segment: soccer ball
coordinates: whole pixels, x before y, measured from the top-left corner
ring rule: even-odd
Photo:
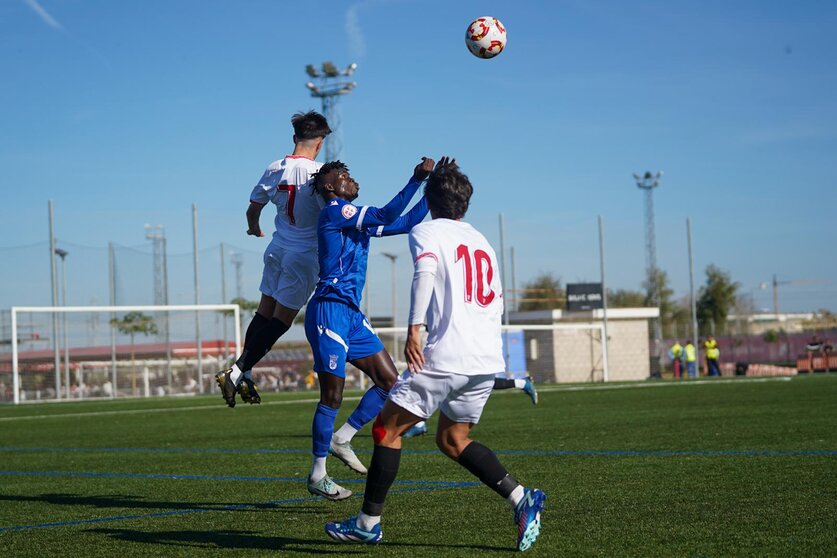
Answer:
[[[506,30],[502,23],[496,18],[488,16],[478,18],[471,23],[467,29],[465,39],[467,47],[472,54],[480,58],[487,59],[493,58],[502,52],[506,44]]]

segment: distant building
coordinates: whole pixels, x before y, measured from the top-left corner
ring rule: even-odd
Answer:
[[[524,333],[528,373],[538,381],[562,383],[571,382],[601,382],[604,378],[604,362],[601,336],[603,320],[603,309],[570,312],[557,309],[509,313],[510,326],[520,325]],[[650,376],[649,320],[659,317],[659,308],[616,308],[607,310],[608,326],[608,381],[645,380]],[[536,329],[523,327],[528,325],[553,326],[549,328]]]

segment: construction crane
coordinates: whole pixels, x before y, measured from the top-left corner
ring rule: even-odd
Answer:
[[[819,279],[805,279],[783,280],[779,280],[776,274],[773,274],[772,280],[773,296],[774,318],[778,322],[779,320],[779,311],[778,290],[779,286],[786,285],[805,285],[828,284],[830,281]],[[764,288],[767,285],[762,284]]]

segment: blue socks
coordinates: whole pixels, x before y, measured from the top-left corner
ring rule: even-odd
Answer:
[[[312,425],[313,455],[317,457],[327,457],[329,448],[334,429],[334,425],[339,409],[335,409],[318,402]]]
[[[381,410],[388,396],[389,392],[377,386],[372,386],[364,395],[356,408],[347,420],[348,424],[359,430],[367,423],[376,417]]]

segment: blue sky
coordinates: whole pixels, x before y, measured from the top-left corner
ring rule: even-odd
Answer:
[[[698,285],[710,262],[731,273],[760,308],[772,308],[771,292],[757,287],[773,277],[801,282],[780,287],[782,311],[837,310],[837,260],[834,256],[837,186],[837,3],[814,1],[571,1],[535,2],[370,0],[357,2],[0,0],[0,181],[3,190],[0,249],[6,263],[0,306],[49,303],[47,200],[53,200],[58,242],[67,248],[68,303],[107,302],[106,247],[109,241],[147,255],[143,224],[164,224],[170,252],[185,271],[171,280],[172,302],[191,302],[192,203],[198,206],[203,302],[218,302],[216,249],[223,242],[248,255],[245,295],[256,298],[263,241],[244,236],[248,193],[267,164],[291,151],[290,114],[320,107],[305,87],[305,65],[330,60],[342,67],[356,61],[358,87],[341,101],[343,157],[362,186],[358,203],[381,205],[403,184],[420,156],[454,155],[477,188],[468,218],[499,247],[498,214],[504,213],[506,247],[514,246],[517,286],[545,271],[569,281],[599,280],[596,215],[604,218],[609,287],[639,289],[645,268],[643,200],[631,173],[664,170],[655,198],[658,265],[668,273],[678,297],[689,291],[685,219],[691,216]],[[389,313],[390,263],[379,252],[398,253],[397,283],[406,295],[410,276],[406,238],[381,239],[370,258],[371,314]],[[481,14],[497,16],[509,30],[507,50],[494,60],[479,60],[467,53],[462,36],[469,22]],[[409,301],[401,295],[399,313],[404,317]]]

